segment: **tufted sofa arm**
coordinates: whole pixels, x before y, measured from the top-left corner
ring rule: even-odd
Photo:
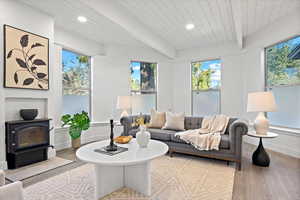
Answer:
[[[122,135],[124,136],[128,136],[129,135],[129,131],[135,127],[132,127],[132,125],[136,120],[136,119],[142,116],[144,118],[145,122],[146,123],[150,121],[150,116],[148,115],[133,115],[135,116],[122,117],[120,120],[121,125],[123,125],[123,131]]]
[[[242,142],[242,136],[247,134],[248,130],[248,123],[246,121],[239,119],[238,119],[231,124],[229,128],[229,134],[230,140],[233,146],[232,145],[233,150],[236,146],[238,144]]]
[[[230,146],[230,150],[232,151],[239,160],[241,160],[242,152],[242,136],[247,134],[248,130],[248,122],[244,120],[238,119],[231,124],[229,128]]]

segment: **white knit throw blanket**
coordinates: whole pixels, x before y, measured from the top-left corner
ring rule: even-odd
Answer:
[[[215,115],[217,116],[209,117],[204,117],[201,128],[197,129],[189,130],[181,132],[176,133],[175,136],[178,137],[186,142],[191,144],[196,148],[199,150],[219,150],[219,146],[221,139],[221,134],[225,134],[224,133],[228,124],[229,119],[230,118],[224,115]]]

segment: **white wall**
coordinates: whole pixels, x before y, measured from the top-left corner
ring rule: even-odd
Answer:
[[[106,121],[113,116],[117,120],[120,112],[115,109],[117,95],[128,95],[130,91],[129,82],[130,73],[129,66],[131,60],[138,60],[158,63],[158,110],[173,110],[177,112],[185,112],[187,116],[191,114],[191,82],[190,65],[191,61],[222,58],[222,77],[221,112],[227,115],[254,119],[255,115],[246,113],[246,106],[247,92],[263,90],[264,86],[264,71],[262,53],[264,47],[300,33],[300,12],[278,21],[264,30],[245,39],[245,47],[242,51],[233,44],[224,44],[217,46],[198,49],[183,50],[178,52],[178,56],[175,60],[171,60],[151,49],[146,47],[137,47],[108,45],[104,46],[68,32],[54,26],[54,20],[45,14],[17,2],[8,0],[0,0],[0,25],[7,24],[42,35],[50,39],[50,91],[41,91],[10,89],[4,89],[1,84],[0,89],[0,125],[0,168],[5,167],[5,144],[4,121],[11,116],[16,116],[18,107],[6,108],[10,100],[23,102],[17,106],[26,106],[31,98],[33,106],[35,101],[44,102],[45,108],[41,115],[54,119],[55,134],[51,133],[51,143],[56,145],[58,149],[64,148],[70,145],[66,129],[59,128],[60,124],[59,119],[61,115],[62,98],[61,77],[61,62],[60,53],[62,48],[74,50],[84,54],[93,56],[92,99],[93,121]],[[267,141],[265,147],[294,156],[300,157],[300,136],[292,133],[284,133],[279,131],[280,136],[276,139]],[[95,123],[89,132],[83,135],[83,143],[96,139],[108,137],[108,128],[100,123]],[[3,46],[3,32],[0,28],[0,46]],[[246,142],[257,142],[245,137]],[[3,60],[0,58],[0,66],[3,66]],[[3,76],[0,76],[0,82],[3,82]],[[4,50],[0,48],[0,55]],[[0,75],[4,69],[0,68]]]
[[[0,90],[0,125],[0,168],[6,168],[5,155],[5,128],[4,130],[5,115],[4,111],[6,106],[5,102],[6,102],[8,98],[13,99],[25,99],[25,107],[29,99],[36,98],[45,99],[47,110],[42,114],[52,119],[54,108],[53,101],[51,101],[53,94],[53,75],[52,77],[53,69],[53,49],[54,27],[54,20],[50,17],[31,8],[18,3],[14,1],[6,0],[0,0],[0,27],[1,25],[0,34],[0,46],[3,47],[3,24],[6,24],[38,34],[43,36],[49,38],[50,50],[49,54],[50,58],[49,61],[50,87],[49,91],[22,90],[20,89],[4,89],[1,83]],[[1,67],[0,72],[0,82],[3,83],[3,67]],[[11,112],[17,112],[11,104]],[[4,66],[3,63],[3,59],[0,59],[0,66]],[[3,55],[3,48],[0,48],[0,55]],[[53,134],[52,132],[50,140],[53,144]],[[19,102],[18,106],[22,107]]]
[[[58,59],[61,53],[61,49],[64,48],[72,50],[92,56],[92,120],[94,123],[92,129],[82,136],[82,141],[85,142],[102,138],[108,138],[109,132],[103,124],[98,122],[107,121],[112,118],[119,121],[120,112],[116,107],[117,95],[130,95],[130,60],[137,60],[153,62],[158,62],[158,109],[163,110],[167,110],[172,109],[172,77],[170,77],[170,72],[172,71],[171,64],[167,58],[157,53],[153,50],[149,48],[108,45],[104,49],[103,45],[97,44],[79,36],[75,36],[65,31],[55,28],[55,41],[57,48],[56,65],[61,65],[61,59]],[[59,127],[59,121],[55,119],[57,127],[55,131],[55,142],[57,149],[67,148],[71,141],[65,139],[69,137],[67,135],[67,130]],[[57,85],[57,91],[55,97],[58,107],[62,107],[61,85]],[[61,115],[61,108],[56,113],[56,119]],[[61,79],[57,78],[56,82],[61,84]],[[121,132],[119,126],[117,135]],[[61,66],[59,68],[61,71]],[[58,71],[57,73],[62,73]]]
[[[90,40],[82,37],[73,33],[68,32],[59,27],[55,27],[54,36],[55,40],[55,44],[74,51],[79,52],[83,54],[91,56],[98,55],[103,55],[105,54],[105,50],[104,45]],[[85,26],[82,24],[78,24],[83,26]],[[85,27],[81,27],[79,28],[83,28]]]
[[[168,110],[172,109],[172,75],[172,64],[169,59],[164,56],[149,48],[145,47],[136,47],[113,45],[107,45],[104,49],[104,46],[88,40],[79,36],[75,36],[70,33],[55,27],[55,43],[62,48],[69,49],[92,56],[92,91],[92,113],[93,121],[97,122],[107,120],[112,117],[117,120],[120,115],[120,111],[116,110],[116,104],[117,96],[122,95],[130,95],[130,61],[135,60],[153,62],[158,62],[158,88],[157,107],[161,110]],[[61,93],[58,93],[54,96],[61,99]],[[57,64],[62,63],[59,60]]]
[[[130,95],[130,61],[134,60],[152,62],[158,62],[158,93],[157,106],[159,110],[165,110],[172,109],[172,78],[169,73],[172,73],[172,67],[170,61],[165,57],[148,48],[136,47],[114,46],[108,46],[106,50],[106,56],[98,56],[94,57],[94,73],[93,80],[94,78],[93,91],[93,116],[95,121],[101,121],[113,117],[117,120],[120,115],[120,111],[116,110],[116,106],[117,96],[122,95]]]
[[[264,60],[263,56],[264,48],[265,47],[300,34],[300,12],[296,12],[282,19],[277,21],[263,30],[253,35],[245,40],[246,44],[247,52],[243,57],[244,69],[244,97],[246,97],[247,93],[250,92],[262,90],[264,89]],[[297,134],[288,130],[285,131],[281,130],[272,130],[280,135],[275,139],[273,139],[264,141],[265,147],[279,152],[300,158],[300,137],[299,130]],[[258,140],[252,138],[246,137],[244,141],[255,144],[258,144]],[[244,116],[248,118],[254,119],[256,114],[249,114],[244,111]],[[246,104],[246,98],[244,98],[244,104]]]
[[[192,49],[180,51],[178,52],[179,57],[175,61],[173,65],[174,69],[173,74],[173,107],[176,112],[183,112],[187,115],[191,115],[191,96],[191,62],[212,59],[216,59],[220,58],[222,60],[221,67],[221,76],[222,80],[221,87],[221,112],[228,115],[233,116],[241,116],[241,112],[244,106],[241,100],[243,97],[243,83],[241,75],[243,70],[242,65],[242,61],[240,57],[244,54],[244,51],[240,51],[238,48],[231,44],[227,44],[220,46],[203,48],[201,49]]]
[[[180,112],[184,112],[189,115],[191,111],[191,69],[190,65],[191,61],[204,60],[215,58],[221,58],[222,62],[222,76],[221,99],[221,113],[233,116],[245,118],[251,120],[255,119],[256,113],[246,113],[247,95],[249,92],[260,91],[264,91],[264,62],[263,53],[265,47],[280,41],[300,34],[300,13],[298,12],[286,17],[267,27],[263,30],[253,35],[245,40],[245,48],[241,50],[234,45],[228,44],[214,47],[210,47],[199,49],[195,49],[183,50],[178,53],[178,58],[174,61],[173,82],[173,106],[175,111]],[[300,134],[295,133],[288,131],[271,130],[278,133],[279,137],[265,142],[265,146],[270,149],[297,157],[300,157]],[[245,141],[256,145],[258,141],[252,138],[244,137]]]
[[[61,52],[62,48],[76,51],[83,54],[93,56],[92,61],[93,65],[92,90],[93,88],[92,98],[93,122],[106,121],[112,117],[118,120],[120,112],[115,109],[117,96],[129,94],[129,83],[130,71],[129,65],[131,60],[137,60],[155,62],[159,63],[158,76],[158,108],[167,110],[172,108],[172,93],[171,86],[172,82],[168,75],[171,70],[171,66],[167,58],[146,47],[108,46],[106,49],[103,45],[66,31],[54,26],[54,20],[49,16],[16,1],[2,0],[0,3],[0,25],[7,24],[50,38],[50,56],[49,63],[50,91],[42,91],[15,89],[4,89],[1,85],[0,92],[0,109],[4,111],[0,113],[1,130],[0,133],[0,168],[5,168],[5,145],[4,122],[18,116],[18,112],[20,108],[31,107],[38,108],[40,112],[39,117],[48,117],[53,119],[52,124],[55,128],[51,135],[51,144],[55,145],[57,149],[65,148],[71,145],[66,128],[60,128],[60,118],[62,109],[62,95],[61,74],[62,70],[61,61]],[[94,123],[89,131],[83,134],[82,141],[86,142],[101,138],[107,138],[109,134],[107,124],[99,123]],[[3,34],[1,28],[0,39],[0,46],[2,46]],[[119,126],[116,131],[119,135],[121,131]],[[0,65],[3,65],[3,60],[0,60]],[[4,49],[0,49],[1,55]],[[2,67],[0,73],[4,73]],[[2,76],[0,76],[0,81],[2,82]]]

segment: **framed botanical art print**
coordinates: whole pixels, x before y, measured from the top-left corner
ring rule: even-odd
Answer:
[[[8,25],[4,25],[4,87],[9,88],[35,89],[38,90],[49,90],[49,39],[45,37],[34,34]]]

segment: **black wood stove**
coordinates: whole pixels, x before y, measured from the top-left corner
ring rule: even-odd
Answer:
[[[34,120],[27,120],[9,121],[5,122],[6,136],[6,156],[8,164],[8,169],[13,169],[30,164],[45,160],[47,160],[47,152],[49,145],[50,141],[49,132],[49,123],[50,119],[38,119]]]

